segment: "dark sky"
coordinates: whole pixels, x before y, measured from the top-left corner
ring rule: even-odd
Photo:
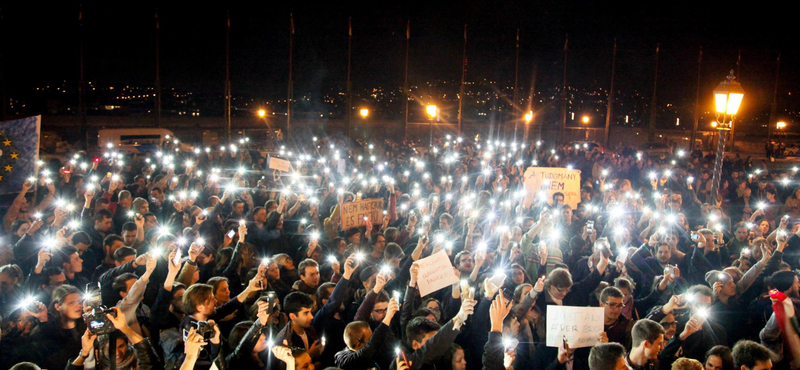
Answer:
[[[698,48],[704,47],[702,89],[710,91],[735,64],[739,50],[742,54],[741,79],[752,105],[768,102],[771,96],[777,54],[782,53],[781,92],[796,88],[798,59],[795,23],[791,12],[766,3],[750,3],[744,8],[729,2],[641,2],[541,0],[533,1],[434,2],[360,3],[326,2],[248,2],[208,6],[200,2],[88,2],[83,5],[86,79],[103,83],[152,85],[154,74],[155,11],[158,6],[161,29],[161,68],[163,85],[194,91],[223,92],[226,10],[230,8],[232,81],[234,93],[276,98],[285,94],[288,50],[289,12],[295,15],[295,78],[298,92],[314,91],[344,83],[347,52],[347,17],[353,17],[353,82],[355,87],[396,87],[402,84],[406,21],[411,20],[411,81],[418,84],[432,78],[459,79],[464,23],[469,24],[468,79],[484,78],[511,81],[514,75],[514,38],[517,27],[521,33],[520,82],[524,87],[529,83],[534,62],[538,64],[537,84],[543,88],[560,85],[565,34],[569,33],[569,83],[581,87],[608,87],[613,39],[618,39],[617,88],[651,94],[656,43],[661,43],[659,96],[668,99],[695,95]],[[48,3],[15,1],[3,5],[3,72],[10,92],[47,83],[77,81],[79,3],[61,2]]]

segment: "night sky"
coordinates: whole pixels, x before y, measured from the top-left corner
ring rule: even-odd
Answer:
[[[738,53],[742,51],[741,81],[748,93],[747,105],[769,105],[775,76],[775,58],[781,52],[781,95],[798,86],[797,66],[799,59],[793,13],[765,3],[749,3],[745,8],[726,3],[675,2],[545,1],[421,2],[359,4],[288,2],[265,2],[208,6],[194,2],[172,2],[165,4],[142,2],[90,2],[83,5],[86,80],[100,83],[153,85],[155,57],[155,12],[158,7],[161,30],[161,66],[163,86],[202,92],[223,92],[226,10],[231,9],[232,93],[269,98],[285,96],[288,62],[289,12],[295,17],[295,92],[302,93],[344,86],[347,54],[347,17],[353,16],[353,87],[398,87],[402,85],[406,21],[411,20],[411,83],[422,84],[429,79],[459,79],[464,23],[469,24],[468,80],[487,79],[512,82],[514,74],[514,38],[517,27],[521,31],[520,85],[529,85],[534,63],[538,64],[537,89],[560,86],[565,35],[569,32],[568,84],[580,87],[609,87],[613,39],[618,41],[617,89],[652,94],[655,44],[660,43],[659,100],[693,98],[696,81],[698,49],[704,47],[702,89],[710,98],[710,90],[735,66]],[[78,3],[60,2],[53,4],[16,1],[2,5],[3,73],[9,94],[38,85],[77,81],[78,61]]]

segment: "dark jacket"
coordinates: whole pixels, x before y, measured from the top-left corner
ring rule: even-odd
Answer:
[[[337,367],[346,370],[356,370],[367,369],[377,367],[376,362],[376,358],[386,339],[390,332],[390,328],[386,325],[381,323],[370,338],[366,345],[357,351],[353,351],[348,348],[343,349],[335,354],[335,363]]]

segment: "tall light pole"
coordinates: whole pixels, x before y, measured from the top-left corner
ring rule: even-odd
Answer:
[[[715,206],[717,199],[716,191],[718,191],[725,148],[725,142],[728,132],[733,127],[735,118],[744,96],[744,91],[739,82],[735,81],[734,71],[732,69],[726,79],[720,83],[714,91],[714,98],[716,110],[717,122],[716,128],[719,134],[718,144],[712,181],[711,191],[706,202]]]
[[[426,110],[427,115],[428,113],[429,119],[430,137],[429,142],[430,140],[429,146],[433,147],[432,146],[433,121],[436,117],[438,113],[438,110],[436,105],[427,105]]]
[[[523,146],[528,143],[527,142],[528,138],[529,126],[531,122],[533,117],[533,113],[532,110],[526,113],[524,117],[525,121],[525,130],[524,135]]]
[[[584,130],[585,132],[585,140],[589,141],[588,140],[588,132],[589,128],[588,125],[590,121],[590,120],[589,116],[585,115],[583,115],[581,121],[582,119],[582,123],[586,125]]]
[[[359,113],[363,121],[364,120],[366,123],[366,120],[370,112],[368,108],[361,108],[359,111]],[[363,131],[363,126],[362,128],[362,133]]]

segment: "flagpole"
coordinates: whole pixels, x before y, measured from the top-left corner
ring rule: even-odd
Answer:
[[[227,138],[230,143],[231,137],[231,94],[230,71],[230,27],[231,29],[230,20],[230,13],[228,9],[227,14],[226,37],[226,73],[225,88],[226,106],[227,128]]]
[[[566,105],[566,99],[567,95],[566,90],[567,68],[568,46],[568,33],[565,38],[564,51],[564,66],[562,83],[561,100],[561,114],[560,131],[559,136],[560,140],[564,141],[565,137],[566,121],[567,110]]]
[[[697,79],[696,94],[694,114],[694,120],[690,146],[690,152],[694,150],[695,143],[699,121],[700,112],[699,103],[700,88],[701,78],[702,56],[702,45],[699,50],[698,61]]]
[[[85,96],[84,63],[84,45],[83,34],[82,11],[82,4],[80,4],[79,11],[79,79],[78,88],[79,110],[80,123],[81,131],[85,141],[84,144],[87,151],[89,147],[89,136],[86,117]]]
[[[606,120],[605,124],[604,137],[604,146],[607,147],[609,146],[609,141],[610,125],[613,113],[614,93],[615,72],[617,49],[617,41],[615,37],[612,55],[612,61],[611,80],[609,93],[608,98]]]
[[[348,17],[348,41],[347,74],[347,101],[346,124],[346,137],[350,137],[351,120],[351,116],[353,108],[352,103],[351,73],[351,59],[352,45],[351,41],[352,37],[352,30],[351,17]]]
[[[405,141],[407,137],[407,132],[409,113],[409,94],[408,77],[409,57],[410,23],[410,19],[407,23],[406,42],[405,64],[404,91],[405,108],[404,116],[403,137]]]
[[[659,68],[659,57],[660,43],[657,45],[655,57],[655,69],[654,78],[653,93],[651,103],[650,121],[649,126],[650,124],[649,140],[653,141],[655,137],[656,110],[657,98],[658,66]]]
[[[464,41],[463,46],[461,76],[461,81],[459,93],[459,99],[458,122],[458,134],[461,135],[462,129],[463,110],[464,90],[465,85],[466,63],[466,58],[467,36],[467,23],[464,26]]]
[[[156,9],[155,17],[156,27],[156,58],[155,81],[155,97],[156,119],[156,123],[157,127],[161,127],[161,91],[160,68],[160,47],[159,42],[160,34],[159,36],[160,28],[158,16],[158,9]]]
[[[292,80],[293,63],[292,59],[293,55],[293,42],[294,28],[293,15],[294,14],[290,13],[290,26],[289,49],[289,67],[288,86],[287,109],[287,137],[291,135],[291,124],[292,110],[293,88],[293,78]]]
[[[519,43],[520,37],[520,31],[518,28],[516,31],[516,45],[515,68],[515,75],[513,92],[512,115],[514,127],[514,140],[516,140],[519,120],[518,97],[518,89],[519,67],[519,55],[520,47]]]

